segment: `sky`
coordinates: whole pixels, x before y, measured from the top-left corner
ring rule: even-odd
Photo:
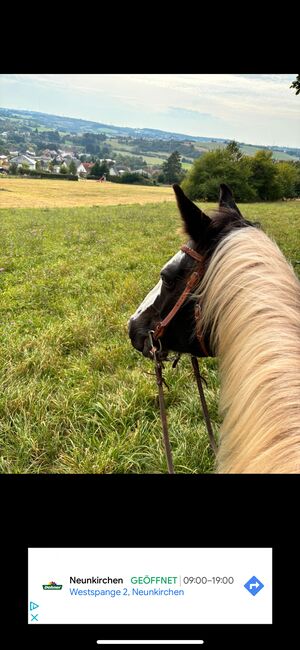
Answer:
[[[151,128],[190,135],[231,139],[246,143],[261,145],[300,147],[300,98],[290,86],[297,74],[112,74],[0,74],[0,107],[38,111],[62,116],[86,119],[113,125],[140,128]]]

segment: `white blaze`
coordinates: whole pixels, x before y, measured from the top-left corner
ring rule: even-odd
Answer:
[[[132,317],[132,318],[136,318],[138,317],[151,306],[152,306],[156,299],[160,294],[162,285],[162,280],[160,280],[157,284],[148,294],[138,308]]]
[[[151,306],[152,306],[159,295],[160,295],[162,286],[162,280],[160,279],[156,286],[150,291],[138,308],[132,317],[133,318],[138,318],[145,311]],[[163,269],[167,267],[170,263],[176,262],[179,264],[181,260],[184,255],[184,252],[178,251],[166,264]]]

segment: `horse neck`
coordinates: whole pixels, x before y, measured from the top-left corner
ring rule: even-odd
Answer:
[[[233,232],[224,239],[215,251],[201,286],[201,299],[203,307],[204,325],[211,327],[213,348],[219,357],[221,382],[220,397],[220,410],[223,420],[220,431],[220,450],[218,454],[217,469],[218,473],[300,473],[300,286],[292,268],[287,262],[278,248],[263,232],[252,227]]]

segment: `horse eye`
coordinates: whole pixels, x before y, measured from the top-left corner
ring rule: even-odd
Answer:
[[[174,287],[175,283],[175,281],[174,280],[169,278],[163,274],[161,274],[161,279],[163,283],[163,284],[166,288],[170,290]]]

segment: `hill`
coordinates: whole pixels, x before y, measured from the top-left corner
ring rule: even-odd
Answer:
[[[128,139],[126,150],[130,155],[142,155],[146,163],[151,164],[146,158],[156,157],[155,164],[161,164],[167,156],[164,150],[158,155],[158,145],[162,150],[162,145],[169,144],[169,153],[173,151],[180,145],[194,144],[196,156],[185,156],[185,164],[190,165],[193,159],[206,151],[221,146],[225,146],[229,139],[221,138],[211,138],[203,136],[192,136],[180,133],[174,133],[156,129],[146,128],[141,129],[128,127],[123,127],[75,118],[55,115],[32,111],[19,110],[7,108],[0,108],[0,147],[5,145],[7,136],[12,130],[16,136],[22,134],[27,136],[27,145],[34,144],[29,134],[34,133],[42,134],[50,131],[57,133],[70,146],[76,135],[80,136],[87,133],[103,136],[103,140],[108,139],[113,142],[113,147],[117,152],[121,150],[119,139]],[[268,147],[238,142],[242,152],[248,155],[254,155],[258,149],[267,149],[272,150],[274,158],[282,160],[300,160],[300,149],[288,147]],[[147,150],[143,151],[136,145],[142,142],[147,145]],[[69,134],[73,137],[69,140],[65,137]],[[14,143],[18,144],[17,138]]]

